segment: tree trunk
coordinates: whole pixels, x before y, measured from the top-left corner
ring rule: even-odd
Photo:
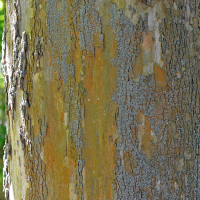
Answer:
[[[6,10],[5,24],[3,40],[3,55],[2,60],[5,84],[7,111],[7,137],[4,149],[4,187],[6,199],[19,200],[35,200],[39,199],[58,200],[95,200],[102,199],[107,200],[116,199],[129,200],[150,199],[154,200],[175,199],[200,199],[200,153],[199,144],[200,140],[199,109],[200,75],[200,4],[199,0],[164,0],[160,1],[152,0],[40,0],[7,0],[5,4]]]

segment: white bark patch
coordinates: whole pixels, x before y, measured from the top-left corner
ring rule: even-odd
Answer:
[[[87,184],[86,183],[86,176],[85,167],[83,167],[82,175],[83,177],[83,185]],[[84,198],[85,199],[89,199],[87,197],[87,193],[85,189],[83,192]]]
[[[186,22],[185,25],[186,29],[190,32],[193,30],[192,26],[188,24],[190,23],[188,22]]]
[[[156,187],[157,191],[160,191],[161,187],[160,180],[158,180],[156,184]]]
[[[153,62],[149,63],[148,65],[144,65],[143,68],[143,74],[147,76],[148,75],[153,74]]]
[[[15,200],[14,195],[12,182],[10,186],[10,191],[9,196],[10,194],[10,200]]]
[[[179,71],[176,75],[179,80],[181,77],[181,73]]]
[[[76,200],[77,199],[77,195],[75,189],[76,189],[75,186],[76,186],[75,183],[70,183],[69,186],[69,196],[71,200]]]
[[[68,112],[64,112],[64,123],[67,128],[68,122]]]
[[[43,152],[40,153],[40,157],[43,161]]]
[[[161,45],[159,41],[160,36],[159,31],[159,23],[157,22],[155,22],[155,38],[154,53],[154,61],[162,66],[163,65],[161,61]]]
[[[173,6],[174,10],[177,10],[177,6],[175,2],[174,2]]]
[[[186,6],[187,16],[189,17],[191,13],[190,12],[190,8],[188,4]]]
[[[149,12],[148,18],[148,22],[149,30],[152,30],[153,32],[155,25],[157,18],[156,20],[155,6],[153,10],[151,9]]]
[[[184,153],[184,157],[188,160],[192,159],[191,158],[191,154],[185,151]]]
[[[155,144],[157,142],[157,138],[153,130],[151,130],[151,139]]]
[[[175,190],[178,190],[178,185],[175,181],[174,186]]]

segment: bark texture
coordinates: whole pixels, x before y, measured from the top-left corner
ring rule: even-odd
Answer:
[[[3,39],[3,52],[2,61],[4,73],[7,110],[7,137],[4,149],[4,187],[6,199],[22,200],[53,200],[58,199],[67,200],[114,199],[131,200],[200,199],[200,146],[199,104],[200,80],[200,4],[199,0],[55,0],[9,0],[5,2],[6,12],[5,25]]]

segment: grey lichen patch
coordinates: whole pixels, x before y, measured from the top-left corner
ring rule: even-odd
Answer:
[[[81,50],[81,51],[85,51],[88,56],[95,57],[95,48],[100,48],[102,51],[104,47],[104,36],[102,32],[102,28],[101,21],[98,11],[95,10],[95,2],[91,1],[86,1],[74,2],[69,6],[67,2],[59,4],[59,11],[58,8],[57,1],[48,1],[48,26],[49,38],[52,44],[53,49],[52,54],[53,58],[53,65],[57,62],[59,67],[58,70],[57,77],[59,80],[65,78],[65,82],[67,81],[65,75],[63,78],[62,72],[71,70],[67,67],[72,64],[71,59],[73,55],[73,50],[77,49],[77,41]],[[57,21],[61,21],[63,23],[58,24]],[[61,26],[61,24],[65,24],[65,26]]]
[[[55,65],[59,66],[57,78],[58,78],[58,81],[62,76],[62,72],[64,71],[68,71],[68,64],[70,64],[71,63],[66,63],[68,55],[69,57],[70,55],[70,49],[69,45],[70,37],[70,25],[68,21],[69,17],[70,17],[68,12],[65,12],[69,9],[67,3],[68,2],[63,2],[60,7],[59,12],[57,9],[57,1],[53,0],[54,1],[48,1],[48,26],[49,38],[52,44],[53,49],[52,53],[53,61],[52,65],[54,69]],[[60,24],[64,24],[66,25],[61,27],[58,23],[61,19],[62,23]]]
[[[129,18],[125,17],[121,9],[118,12],[114,3],[110,8],[111,16],[110,25],[116,33],[117,46],[116,59],[111,60],[112,64],[116,65],[118,69],[118,74],[116,83],[117,87],[116,91],[113,96],[113,101],[117,103],[119,111],[118,112],[117,122],[118,126],[119,139],[117,147],[118,156],[117,175],[117,184],[118,198],[133,199],[139,199],[141,194],[144,198],[147,194],[147,188],[149,188],[151,184],[151,179],[149,179],[150,164],[143,153],[138,149],[139,143],[137,137],[133,139],[132,130],[138,129],[139,125],[136,120],[136,117],[138,109],[142,110],[146,116],[150,118],[149,122],[156,135],[158,135],[158,126],[155,126],[154,116],[155,108],[154,103],[150,103],[146,109],[145,102],[153,102],[153,100],[157,95],[154,91],[155,84],[152,75],[149,79],[145,80],[145,77],[134,77],[133,73],[134,69],[133,67],[135,60],[140,52],[140,45],[142,41],[142,32],[146,29],[146,25],[141,17],[138,24],[134,25]],[[134,158],[137,165],[132,171],[132,173],[126,172],[123,163],[123,157],[120,151],[129,152]],[[139,78],[139,82],[135,82],[134,78]],[[136,189],[134,189],[134,185],[136,185]]]
[[[102,50],[103,48],[103,39],[104,37],[102,33],[101,20],[98,13],[94,8],[94,3],[90,2],[89,3],[85,3],[85,5],[81,7],[79,12],[80,14],[80,24],[78,24],[78,28],[80,32],[79,39],[80,46],[82,50],[86,49],[88,55],[95,56],[94,54],[95,48],[94,37],[97,37],[97,43],[98,41],[97,47],[99,46]]]
[[[117,67],[118,73],[116,84],[117,88],[113,96],[113,101],[118,104],[117,120],[119,139],[117,146],[118,164],[116,170],[117,199],[177,199],[181,198],[190,199],[197,199],[200,197],[199,172],[199,149],[197,144],[199,143],[199,128],[198,124],[199,92],[198,88],[199,84],[198,71],[199,59],[198,44],[199,40],[198,33],[195,29],[188,28],[188,24],[187,12],[193,13],[193,27],[195,26],[196,17],[200,8],[196,8],[193,0],[190,5],[190,11],[183,9],[185,5],[182,1],[175,1],[176,5],[165,0],[163,6],[166,13],[157,17],[156,12],[148,14],[148,28],[154,32],[155,37],[154,41],[160,46],[157,52],[161,52],[160,55],[156,54],[154,61],[159,65],[161,57],[163,61],[162,68],[164,72],[164,79],[166,87],[158,90],[156,76],[152,73],[142,76],[135,76],[136,61],[140,53],[144,54],[144,51],[140,51],[139,47],[143,40],[140,39],[143,31],[149,32],[145,23],[145,18],[140,16],[139,21],[135,24],[123,14],[123,10],[117,10],[115,3],[110,8],[110,12],[111,16],[110,25],[116,35],[117,47],[116,57],[111,60],[111,64]],[[152,141],[149,148],[150,156],[147,156],[147,147],[143,146],[143,137],[148,134],[148,129],[144,130],[145,126],[150,128],[149,134],[152,135]],[[137,118],[137,112],[142,112],[148,120],[147,125],[141,123]],[[130,163],[137,163],[137,165],[132,164],[132,169],[128,165],[126,154],[130,155]],[[153,28],[150,16],[154,21],[159,20]],[[137,40],[136,47],[133,46]]]
[[[69,2],[58,3],[57,1],[48,0],[48,27],[49,37],[52,43],[52,48],[51,55],[53,59],[52,64],[53,70],[57,72],[51,76],[57,76],[57,78],[63,87],[64,109],[67,114],[67,128],[69,131],[69,136],[68,140],[70,141],[68,145],[73,147],[67,147],[74,149],[76,155],[70,155],[74,160],[76,164],[76,187],[75,192],[79,199],[84,199],[83,189],[83,170],[85,163],[82,153],[83,143],[83,130],[84,108],[84,98],[86,94],[83,83],[84,71],[84,63],[83,54],[88,57],[96,57],[95,52],[98,47],[102,51],[104,47],[104,36],[102,30],[101,20],[98,12],[95,8],[95,1],[72,1],[69,6]],[[80,59],[81,65],[80,81],[76,80],[76,77],[80,66],[77,66],[75,59]],[[80,50],[82,59],[74,57],[74,52]],[[56,23],[61,20],[60,24]]]
[[[76,159],[77,170],[76,171],[76,177],[77,181],[75,194],[76,193],[80,199],[84,199],[83,188],[83,170],[85,163],[82,153],[82,148],[84,147],[83,138],[83,129],[84,109],[84,99],[86,95],[86,92],[82,82],[80,82],[77,86],[74,77],[74,75],[70,76],[72,77],[68,77],[71,79],[71,90],[65,92],[69,93],[64,95],[68,98],[65,98],[65,112],[69,113],[67,116],[67,125],[69,132],[69,136],[71,139],[73,144],[75,144],[77,154]]]

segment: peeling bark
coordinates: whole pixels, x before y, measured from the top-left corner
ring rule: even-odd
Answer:
[[[2,61],[6,94],[7,136],[4,148],[4,189],[6,199],[108,199],[200,199],[199,168],[199,103],[200,23],[199,19],[200,3],[196,0],[189,1],[177,0],[126,0],[111,1],[97,0],[69,0],[65,1],[57,0],[13,0],[5,2],[6,13],[2,49]]]

